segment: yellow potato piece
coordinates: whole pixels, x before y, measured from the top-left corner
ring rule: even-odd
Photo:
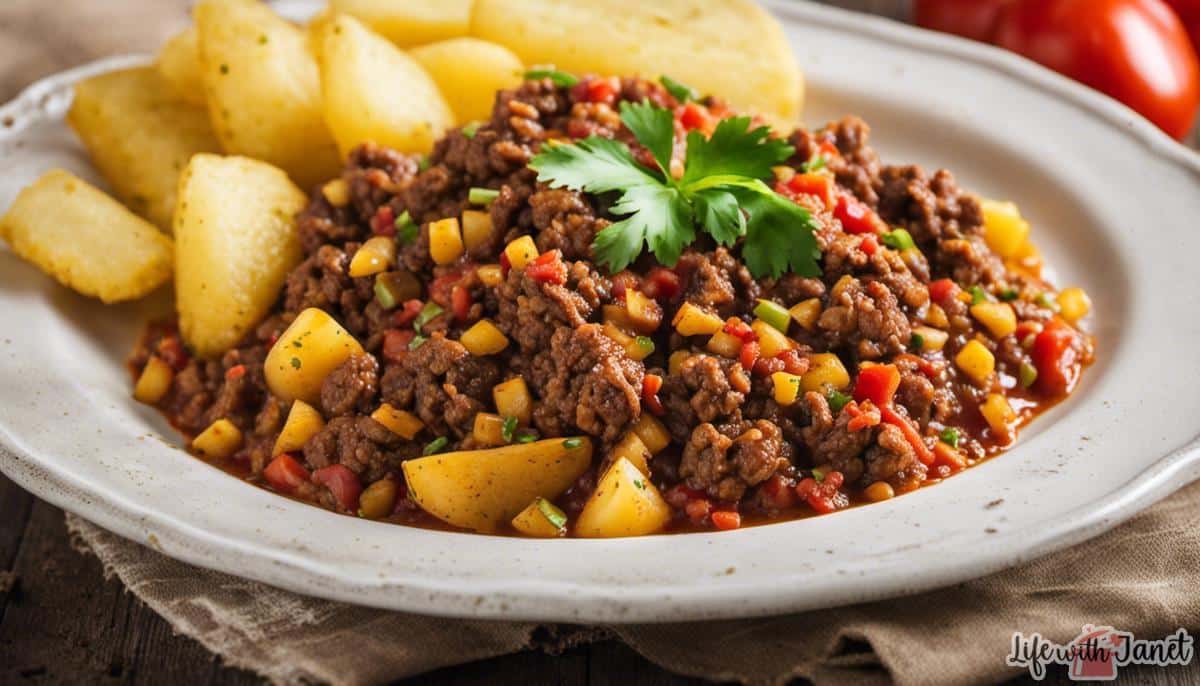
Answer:
[[[282,453],[302,450],[305,443],[324,428],[325,422],[319,411],[307,403],[301,400],[294,400],[285,423],[278,436],[274,445],[272,455],[277,455]]]
[[[86,147],[92,160],[122,202],[135,212],[167,231],[171,231],[179,174],[194,153],[219,151],[220,147],[209,123],[206,110],[179,100],[163,78],[151,66],[106,73],[92,77],[76,85],[74,99],[66,119]]]
[[[581,74],[639,75],[656,80],[663,73],[700,91],[727,99],[734,107],[763,114],[779,126],[790,129],[800,114],[804,88],[802,75],[780,25],[753,0],[661,0],[654,2],[639,0],[476,0],[472,14],[471,35],[509,47],[526,65],[553,64],[560,69]]]
[[[437,138],[454,123],[454,117],[433,80],[414,59],[352,17],[343,15],[323,26],[320,54],[320,70],[326,120],[343,155],[361,143],[370,141],[410,153],[429,152]]]
[[[352,15],[397,45],[406,48],[468,34],[472,0],[330,0],[330,10],[335,14],[341,13]]]
[[[454,526],[477,531],[492,532],[511,520],[536,497],[552,499],[564,492],[591,464],[593,445],[588,437],[570,439],[558,438],[482,450],[461,451],[407,460],[402,465],[410,495],[417,504],[432,515]]]
[[[337,152],[323,115],[319,72],[315,60],[308,50],[304,30],[275,15],[268,6],[252,0],[203,0],[194,8],[206,96],[212,125],[226,152],[260,159],[284,170],[305,189],[335,175],[340,167]]]
[[[588,538],[602,538],[646,535],[660,531],[670,519],[670,509],[655,486],[636,466],[626,459],[620,457],[605,473],[581,512],[575,524],[575,532],[577,536]]]
[[[311,405],[319,404],[321,387],[325,377],[353,355],[364,353],[360,343],[325,311],[315,308],[308,308],[300,313],[273,345],[264,362],[264,375],[268,387],[273,394],[284,399],[299,399]]]
[[[306,203],[306,197],[282,171],[263,162],[244,158],[202,154],[194,156],[180,180],[179,207],[176,217],[176,303],[183,337],[199,356],[216,356],[235,345],[272,308],[291,269],[303,259],[294,216]]]
[[[173,250],[172,241],[148,222],[134,214],[114,199],[66,171],[52,170],[20,192],[7,214],[0,218],[0,232],[16,254],[32,263],[67,287],[107,303],[135,299],[148,294],[171,278]]]
[[[490,118],[497,91],[513,87],[520,83],[524,69],[522,62],[513,52],[503,46],[471,37],[461,37],[438,42],[411,49],[410,54],[430,75],[441,90],[455,116],[456,123],[461,125],[474,120],[485,120]]]
[[[177,34],[166,42],[160,50],[156,65],[159,73],[167,83],[176,97],[187,102],[201,107],[206,104],[203,81],[203,73],[199,57],[198,36],[196,28],[191,26]]]
[[[538,497],[527,507],[514,517],[511,523],[514,529],[526,536],[537,538],[553,538],[565,535],[566,514],[544,498]]]

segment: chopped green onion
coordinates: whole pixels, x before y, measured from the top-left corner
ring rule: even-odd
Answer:
[[[502,426],[502,437],[506,443],[511,443],[513,440],[515,430],[516,431],[518,424],[518,419],[514,416],[509,416],[504,418]]]
[[[563,441],[563,447],[567,449],[574,449],[579,447],[583,445],[582,439],[578,438],[570,438]]]
[[[491,204],[499,195],[499,191],[490,189],[475,187],[469,189],[468,200],[471,204],[487,206]]]
[[[533,442],[538,439],[538,433],[532,430],[525,430],[516,435],[516,442],[520,444],[525,444]]]
[[[652,354],[655,349],[655,345],[652,339],[647,336],[641,335],[636,337],[635,343],[642,352],[646,355]]]
[[[1054,312],[1059,312],[1059,304],[1047,293],[1043,292],[1038,295],[1034,302],[1040,306],[1046,308]]]
[[[827,400],[831,410],[835,414],[839,412],[852,400],[851,396],[835,391],[830,391],[827,397]]]
[[[759,299],[757,304],[753,311],[754,315],[765,322],[769,325],[785,334],[787,333],[791,318],[791,316],[787,309],[772,301],[764,299]]]
[[[468,139],[473,139],[477,133],[482,123],[479,121],[473,121],[464,125],[461,129],[461,133]]]
[[[956,427],[947,427],[940,432],[939,439],[953,448],[957,448],[961,439],[961,433]]]
[[[442,436],[435,439],[426,445],[424,447],[422,452],[425,457],[439,452],[446,447],[449,442],[449,438]]]
[[[375,298],[383,309],[388,310],[392,309],[398,304],[395,295],[388,285],[387,280],[384,278],[386,273],[381,273],[376,276],[374,287],[374,294]]]
[[[567,522],[567,518],[564,512],[549,501],[544,498],[538,497],[536,500],[538,510],[545,518],[549,522],[558,529],[562,529]]]
[[[410,351],[418,349],[422,345],[428,340],[428,337],[421,335],[416,335],[410,342],[408,347]]]
[[[579,79],[572,74],[555,69],[553,65],[536,66],[525,72],[524,77],[527,80],[533,80],[550,79],[556,86],[565,87],[570,87],[579,83]]]
[[[818,469],[812,469],[812,478],[818,483],[822,483],[824,480],[826,475],[822,470]]]
[[[800,170],[805,173],[815,172],[825,168],[828,163],[827,159],[822,155],[816,154],[806,162],[802,164]]]
[[[660,75],[660,81],[664,87],[675,99],[681,103],[685,103],[692,100],[698,100],[700,96],[696,90],[666,75]]]
[[[397,231],[397,239],[399,243],[404,244],[411,243],[415,241],[419,233],[419,228],[413,221],[409,212],[405,209],[401,214],[394,222],[394,226]]]
[[[975,285],[968,289],[972,299],[971,302],[972,305],[983,303],[988,300],[987,294],[982,287]]]
[[[634,485],[640,490],[645,490],[645,484],[642,480],[638,479],[633,481]]]
[[[925,341],[924,336],[918,333],[912,333],[910,340],[909,346],[911,349],[919,351],[923,349]]]
[[[1038,375],[1037,368],[1028,362],[1022,362],[1019,367],[1018,376],[1020,386],[1025,389],[1029,388],[1036,382]]]
[[[912,249],[916,247],[913,239],[910,233],[901,227],[882,235],[882,242],[888,247],[900,251]]]
[[[431,164],[431,161],[428,155],[419,155],[418,158],[418,171],[424,171],[430,168]]]
[[[427,301],[413,321],[413,327],[416,331],[420,332],[424,326],[430,321],[443,313],[444,309],[433,301]]]
[[[1001,291],[998,297],[1001,301],[1008,302],[1015,301],[1019,296],[1019,291],[1015,288],[1009,287]]]

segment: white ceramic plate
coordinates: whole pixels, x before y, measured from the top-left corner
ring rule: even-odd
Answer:
[[[1014,450],[941,484],[897,499],[820,518],[723,533],[599,541],[538,541],[435,532],[351,519],[287,500],[224,475],[174,446],[178,438],[154,412],[133,402],[123,362],[151,304],[109,308],[73,295],[7,253],[0,252],[0,409],[1,469],[18,483],[47,500],[181,560],[317,596],[429,614],[601,622],[681,620],[780,613],[916,592],[982,575],[1094,536],[1200,475],[1196,434],[1200,426],[1200,272],[1194,261],[1200,250],[1200,159],[1119,105],[1013,56],[982,46],[816,5],[775,5],[811,82],[808,123],[857,112],[874,124],[876,145],[887,160],[951,168],[968,188],[1020,202],[1062,284],[1082,284],[1094,297],[1098,358],[1071,399],[1032,424]],[[62,119],[71,81],[122,62],[108,61],[45,80],[0,112],[0,209],[8,206],[18,189],[54,164],[96,177]]]

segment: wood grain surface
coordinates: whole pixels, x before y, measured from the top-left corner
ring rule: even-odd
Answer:
[[[206,684],[226,686],[261,683],[253,674],[227,667],[193,640],[173,634],[169,626],[112,579],[106,579],[97,559],[73,550],[59,509],[35,498],[0,475],[0,684]],[[187,0],[0,0],[0,102],[37,78],[103,55],[152,50],[187,21]],[[659,686],[701,683],[667,673],[619,643],[608,642],[576,648],[558,656],[523,653],[446,669],[403,682],[407,684],[588,684],[596,686]],[[1200,685],[1200,663],[1187,668],[1129,668],[1122,671],[1122,680],[1138,684]],[[838,0],[826,3],[902,18],[908,15],[905,0]],[[1070,683],[1061,671],[1050,673],[1049,683]]]

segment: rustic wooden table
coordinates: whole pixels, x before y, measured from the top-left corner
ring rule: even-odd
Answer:
[[[193,640],[174,634],[168,624],[122,588],[120,581],[105,578],[99,561],[72,548],[61,510],[31,496],[0,474],[0,683],[175,684],[206,684],[226,686],[263,683],[254,674],[228,667]],[[20,63],[0,64],[0,101],[7,100],[17,89],[35,78],[100,55],[150,49],[185,20],[185,0],[131,0],[97,3],[92,0],[0,0],[0,46],[6,54],[11,47],[24,48]],[[556,657],[533,651],[445,669],[401,683],[408,684],[459,684],[544,683],[643,686],[703,683],[669,674],[618,642],[603,642],[570,650]],[[1123,682],[1200,686],[1200,662],[1189,668],[1128,668],[1122,671]],[[903,17],[905,0],[823,0],[833,4]],[[1065,673],[1053,672],[1047,681],[1068,684]],[[161,27],[147,33],[148,24]],[[100,24],[104,31],[90,30]]]

